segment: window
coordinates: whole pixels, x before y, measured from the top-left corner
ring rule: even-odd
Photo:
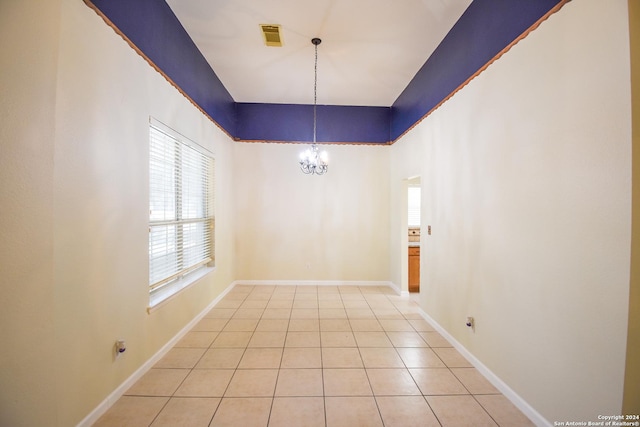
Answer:
[[[195,271],[214,264],[214,231],[213,190],[214,160],[205,150],[186,138],[153,119],[150,125],[149,197],[149,283],[152,306],[174,294],[194,281]]]
[[[408,227],[420,227],[421,196],[421,188],[418,186],[408,186]]]

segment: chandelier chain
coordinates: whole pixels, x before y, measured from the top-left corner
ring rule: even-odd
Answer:
[[[308,149],[300,155],[299,165],[303,173],[308,174],[324,175],[328,169],[328,159],[326,151],[320,152],[318,146],[316,145],[317,135],[317,88],[318,66],[318,46],[322,40],[318,38],[314,38],[311,40],[315,47],[314,76],[314,93],[313,116],[313,142],[310,148]]]
[[[315,44],[315,53],[314,76],[314,105],[313,116],[314,120],[313,127],[313,143],[316,144],[316,136],[317,120],[316,116],[317,112],[317,85],[318,63],[318,44]]]

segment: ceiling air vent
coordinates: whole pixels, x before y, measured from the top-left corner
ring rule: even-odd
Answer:
[[[274,46],[279,47],[283,46],[280,31],[280,25],[269,25],[261,24],[260,26],[263,34],[266,46]]]

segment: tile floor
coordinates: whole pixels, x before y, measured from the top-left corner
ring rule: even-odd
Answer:
[[[496,389],[420,316],[417,304],[411,299],[397,296],[389,287],[325,286],[259,286],[237,285],[161,360],[120,398],[94,425],[99,426],[189,426],[295,427],[416,426],[533,426],[531,422]]]

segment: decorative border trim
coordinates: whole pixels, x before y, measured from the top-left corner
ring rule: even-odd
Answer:
[[[526,30],[494,56],[484,65],[469,77],[421,117],[410,126],[391,141],[388,145],[392,145],[412,130],[431,114],[437,110],[457,93],[483,72],[491,65],[500,58],[519,42],[528,36],[532,32],[536,30],[541,24],[558,11],[571,0],[561,0],[558,4],[551,9]]]
[[[398,104],[400,97],[389,107],[375,107],[359,106],[358,110],[371,112],[378,108],[389,108],[389,123],[388,130],[382,133],[379,128],[374,138],[368,133],[357,132],[353,134],[340,129],[333,130],[336,135],[329,137],[340,144],[367,145],[392,145],[399,140],[471,81],[516,44],[526,37],[544,21],[563,7],[569,0],[546,0],[550,2],[559,1],[555,5],[488,61],[449,93],[437,94],[436,99],[442,97],[432,109],[427,106],[420,107],[411,101],[405,106],[415,112],[415,118],[410,118],[394,127],[394,111],[406,107]],[[95,3],[101,4],[104,0],[82,0],[93,10],[144,59],[201,112],[219,128],[234,141],[272,143],[280,143],[283,135],[252,134],[253,131],[239,137],[240,130],[246,128],[243,123],[238,122],[238,111],[243,105],[235,102],[230,98],[232,106],[224,110],[232,116],[219,123],[220,117],[216,120],[213,116],[217,116],[214,105],[211,109],[207,104],[203,108],[187,92],[191,93],[193,87],[183,89],[171,78],[121,30],[115,24]],[[379,126],[379,114],[366,115],[365,120],[360,120],[367,129]],[[326,106],[327,111],[333,112],[342,111],[345,106],[337,106]],[[294,144],[305,137],[295,136],[283,136],[292,139]],[[197,88],[193,95],[197,100],[199,96]],[[419,94],[421,98],[429,94]],[[261,108],[269,104],[260,104]],[[425,112],[420,110],[430,108]],[[147,4],[152,0],[145,0]],[[412,84],[412,80],[405,90]],[[296,106],[297,109],[305,106]],[[342,113],[337,115],[342,118]]]
[[[226,294],[232,290],[235,284],[233,283],[224,290],[202,311],[197,315],[183,328],[151,357],[112,392],[92,411],[81,421],[77,425],[77,427],[90,427],[110,408],[114,405],[119,398],[123,396],[126,391],[158,362],[163,357],[167,354],[169,350],[195,326]]]
[[[83,0],[86,5],[93,10],[98,16],[102,18],[105,23],[114,30],[114,32],[118,35],[141,57],[157,72],[195,107],[199,111],[225,134],[231,139],[234,139],[230,132],[221,125],[214,119],[177,84],[138,47],[91,1],[93,0]]]
[[[346,142],[342,141],[340,142],[317,142],[316,144],[321,146],[330,145],[346,145],[367,146],[371,146],[382,147],[390,145],[394,142],[391,141],[382,143],[370,142]],[[234,141],[240,143],[246,143],[257,144],[261,143],[276,144],[293,144],[298,145],[311,144],[311,142],[305,141],[293,141],[271,140],[249,140],[234,138]]]
[[[313,142],[313,105],[303,104],[243,103],[237,102],[236,107],[236,140],[293,141]],[[317,111],[318,133],[318,141],[322,143],[339,142],[365,142],[385,145],[390,142],[391,114],[391,107],[332,105],[318,105]]]

